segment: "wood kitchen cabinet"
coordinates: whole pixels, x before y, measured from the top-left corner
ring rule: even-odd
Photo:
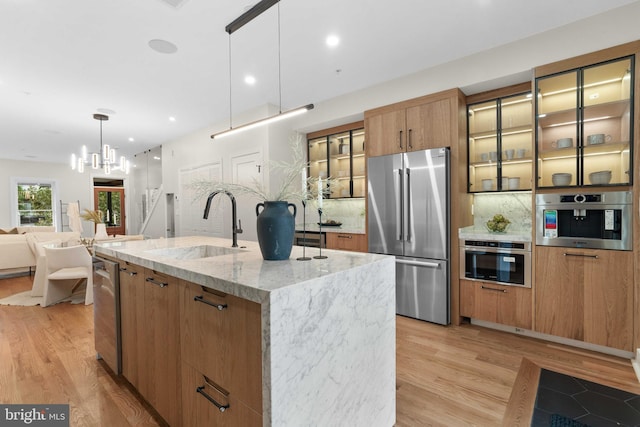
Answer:
[[[468,189],[469,193],[495,191],[531,190],[533,131],[532,125],[533,119],[531,86],[530,82],[469,97],[467,102],[468,128]]]
[[[512,286],[506,286],[488,282],[460,279],[460,293],[461,297],[460,310],[461,316],[527,329],[532,329],[532,292],[530,288],[523,288]]]
[[[342,233],[326,232],[326,249],[332,249],[362,252],[368,252],[367,239],[366,234],[346,233]]]
[[[629,251],[597,250],[536,246],[536,313],[535,331],[628,351],[632,351],[633,321],[633,253]]]
[[[121,329],[122,351],[122,373],[127,380],[136,388],[140,387],[139,368],[144,363],[142,351],[138,337],[143,335],[141,329],[143,325],[144,305],[144,268],[127,262],[120,262],[120,309]]]
[[[633,161],[632,157],[634,105],[633,98],[635,55],[619,58],[600,57],[597,62],[549,75],[543,75],[544,71],[536,70],[536,113],[537,187],[615,185],[632,185]]]
[[[180,396],[180,340],[178,303],[179,293],[177,279],[134,265],[126,263],[121,270],[121,305],[123,374],[169,425],[181,425]]]
[[[448,147],[453,143],[457,142],[457,132],[452,131],[452,112],[457,103],[457,92],[447,91],[436,94],[396,104],[365,112],[365,119],[366,149],[367,157],[371,157],[433,148]]]
[[[180,297],[180,319],[182,342],[182,368],[184,373],[182,401],[184,418],[183,425],[236,425],[241,426],[262,425],[262,362],[261,309],[259,304],[184,281]],[[216,405],[229,406],[222,413]]]
[[[329,190],[329,197],[334,199],[339,198],[360,198],[365,196],[366,166],[365,154],[364,125],[363,121],[353,123],[307,134],[308,141],[309,177],[325,179],[331,177],[334,183]]]

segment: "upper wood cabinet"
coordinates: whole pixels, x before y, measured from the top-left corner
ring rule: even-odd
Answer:
[[[631,55],[536,78],[536,109],[537,187],[624,185],[631,185],[633,181],[633,167],[632,150],[633,140],[635,55]]]
[[[455,137],[452,128],[452,119],[453,109],[457,104],[457,92],[447,91],[365,112],[366,153],[367,157],[371,157],[410,151],[417,151],[432,148],[448,147],[457,142],[457,131]]]
[[[467,102],[468,130],[468,191],[472,193],[478,192],[499,191],[531,190],[532,162],[533,120],[531,82],[510,87],[514,92],[502,95],[508,88],[479,94],[469,98]],[[488,100],[487,96],[494,96]]]
[[[547,334],[564,337],[628,351],[633,351],[633,308],[634,294],[633,253],[628,251],[594,250],[536,246],[536,283],[535,330]]]
[[[350,124],[307,134],[308,142],[309,176],[324,179],[328,177],[332,178],[336,184],[331,186],[329,198],[360,198],[365,196],[366,165],[365,150],[364,121]]]

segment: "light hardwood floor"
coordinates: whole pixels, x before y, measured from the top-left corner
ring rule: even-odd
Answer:
[[[629,361],[617,358],[469,325],[458,327],[443,327],[398,316],[397,321],[397,426],[472,426],[529,425],[530,411],[536,388],[538,366],[551,369],[640,394],[640,387]],[[96,361],[93,347],[92,306],[63,303],[48,308],[0,306],[0,403],[70,403],[72,426],[157,426],[162,424],[124,380],[110,375],[101,361]],[[0,298],[31,288],[31,278],[0,279]]]

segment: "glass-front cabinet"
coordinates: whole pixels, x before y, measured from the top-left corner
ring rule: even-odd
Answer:
[[[477,192],[531,190],[533,125],[532,96],[529,92],[468,105],[468,160],[469,164],[468,191],[473,193]]]
[[[626,57],[619,59],[535,79],[536,81],[536,115],[537,187],[597,186],[608,185],[632,185],[633,84],[634,57]]]
[[[315,132],[309,136],[308,143],[309,176],[322,179],[331,178],[330,198],[359,198],[365,196],[365,166],[366,162],[364,149],[365,145],[363,122],[357,122],[358,127],[351,130],[348,126],[326,130],[327,134],[320,136],[325,131]],[[334,131],[337,133],[328,133]]]

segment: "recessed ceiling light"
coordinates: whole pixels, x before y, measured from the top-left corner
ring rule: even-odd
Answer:
[[[247,75],[244,80],[247,85],[251,85],[252,86],[256,83],[256,79],[255,77],[251,75]]]
[[[176,118],[172,116],[170,116],[169,119],[169,121],[174,122],[176,121]]]
[[[136,140],[132,137],[129,137],[128,140],[129,142],[133,142]]]
[[[339,46],[340,41],[339,37],[335,35],[330,35],[326,38],[326,42],[327,46],[332,47],[336,47],[338,44]]]
[[[149,47],[155,51],[161,53],[167,54],[171,54],[176,53],[178,49],[176,45],[168,41],[160,39],[153,39],[148,42]]]

